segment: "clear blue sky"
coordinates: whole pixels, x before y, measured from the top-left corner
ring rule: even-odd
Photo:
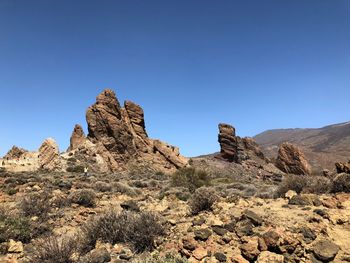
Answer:
[[[121,102],[127,99],[132,100],[144,107],[148,134],[154,138],[159,138],[179,147],[184,155],[191,156],[218,151],[217,124],[221,122],[232,123],[240,136],[252,136],[270,128],[307,127],[317,127],[350,120],[350,0],[223,0],[217,1],[195,0],[146,0],[93,0],[0,0],[0,110],[1,114],[0,143],[0,155],[4,154],[13,144],[32,150],[37,149],[46,137],[55,137],[62,151],[67,148],[74,124],[81,123],[86,130],[85,111],[95,100],[96,95],[108,86],[115,90]]]

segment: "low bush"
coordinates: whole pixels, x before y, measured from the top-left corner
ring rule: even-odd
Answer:
[[[132,263],[186,263],[189,261],[188,260],[180,255],[173,253],[167,253],[166,255],[162,256],[161,256],[157,253],[155,254],[144,254],[132,260]]]
[[[132,187],[128,186],[128,185],[121,182],[115,182],[113,185],[113,187],[114,191],[123,194],[125,194],[132,197],[135,196],[139,195],[142,192],[138,189],[136,189]]]
[[[78,255],[77,250],[78,252],[77,241],[73,238],[53,236],[50,236],[45,238],[37,240],[34,245],[30,254],[29,261],[31,263],[47,263],[51,262],[60,263],[75,263],[79,260],[73,257],[74,255]]]
[[[349,193],[350,191],[350,174],[348,174],[342,173],[344,174],[340,174],[335,177],[332,182],[332,187],[331,191],[334,193],[341,192]]]
[[[191,213],[195,215],[202,211],[207,210],[212,210],[212,207],[214,203],[218,200],[218,197],[215,190],[211,188],[206,187],[202,187],[202,188],[197,189],[193,195],[189,203],[191,209]]]
[[[84,173],[84,166],[80,165],[77,165],[73,166],[68,166],[66,170],[67,172],[78,173]]]
[[[120,213],[113,211],[109,211],[101,216],[94,218],[83,226],[81,229],[84,242],[82,251],[88,251],[95,247],[96,241],[100,240],[107,243],[115,244],[121,242],[130,244],[136,252],[142,252],[146,250],[152,250],[154,245],[154,240],[165,233],[164,228],[158,216],[147,212],[142,212],[138,213],[131,211],[124,211]]]
[[[198,170],[194,168],[190,167],[186,167],[178,170],[172,175],[171,181],[171,185],[175,187],[185,187],[189,189],[191,193],[192,192],[201,187],[210,185],[210,180],[209,176],[207,172],[202,170]]]
[[[18,215],[8,213],[5,209],[1,208],[0,211],[0,243],[9,241],[9,239],[12,239],[27,243],[31,240],[32,234],[30,221],[28,218]]]
[[[22,212],[24,216],[26,216],[31,217],[36,216],[42,219],[43,219],[47,218],[49,213],[51,209],[50,200],[50,195],[46,192],[42,193],[32,193],[25,196],[21,201],[19,205],[20,209]]]
[[[103,192],[110,192],[112,190],[112,186],[108,183],[100,181],[98,181],[94,184],[94,188],[96,191]]]
[[[89,189],[81,189],[75,191],[70,194],[69,198],[72,203],[78,204],[85,207],[95,207],[96,203],[96,196],[94,191]]]
[[[275,197],[284,197],[286,192],[292,190],[299,194],[300,193],[312,193],[317,194],[328,193],[332,187],[329,179],[325,177],[321,176],[312,176],[292,175],[285,176],[275,193]]]

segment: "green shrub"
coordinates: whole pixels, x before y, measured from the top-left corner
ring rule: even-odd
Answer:
[[[215,190],[211,188],[205,187],[203,187],[196,190],[191,199],[189,204],[191,209],[191,214],[195,215],[202,211],[208,210],[212,210],[212,207],[214,203],[218,200],[218,197]]]
[[[17,215],[10,214],[5,211],[5,209],[1,208],[0,211],[0,243],[9,241],[9,239],[17,240],[26,243],[30,241],[32,235],[31,232],[31,226],[30,221],[28,218]]]
[[[160,221],[160,218],[152,213],[144,212],[137,213],[132,211],[125,211],[118,213],[114,211],[108,211],[102,215],[94,218],[87,223],[81,228],[83,244],[83,251],[88,251],[95,247],[96,241],[100,240],[107,243],[115,244],[121,242],[130,244],[136,252],[142,252],[146,250],[152,250],[154,245],[154,240],[159,236],[164,235],[164,228]]]
[[[197,188],[199,188],[203,186],[207,186],[210,184],[210,180],[209,176],[207,172],[202,170],[198,170],[194,168],[190,167],[186,168],[182,168],[176,171],[172,176],[171,181],[171,185],[175,187],[184,187],[189,188],[190,192],[194,192]]]
[[[70,194],[69,198],[72,203],[75,203],[85,207],[95,207],[96,203],[96,196],[94,191],[89,189],[81,189],[75,191]]]

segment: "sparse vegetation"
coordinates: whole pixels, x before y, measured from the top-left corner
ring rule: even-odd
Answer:
[[[152,250],[154,245],[154,240],[159,236],[164,235],[165,231],[160,219],[157,215],[147,212],[142,212],[138,213],[130,211],[124,211],[120,213],[113,211],[109,211],[98,217],[94,218],[84,226],[81,229],[84,242],[83,246],[83,250],[88,251],[94,247],[97,240],[101,240],[113,244],[120,242],[122,242],[130,244],[136,252],[142,252],[148,250]]]
[[[30,241],[32,235],[31,231],[31,227],[30,220],[26,217],[16,214],[12,214],[6,211],[6,209],[2,208],[0,210],[0,243],[2,242],[6,242],[10,239],[18,240],[23,242],[26,243]]]
[[[96,203],[96,196],[93,190],[89,189],[80,189],[71,193],[69,197],[72,203],[74,203],[78,204],[82,206],[89,207],[95,207]]]
[[[191,199],[189,204],[191,209],[191,213],[195,215],[202,211],[209,210],[207,211],[211,210],[213,205],[218,199],[216,192],[213,188],[203,187],[196,190]]]
[[[145,254],[138,257],[133,260],[132,259],[132,263],[186,263],[189,261],[185,258],[180,256],[180,255],[173,253],[167,253],[166,255],[162,256],[161,257],[158,253],[152,255],[148,254]]]
[[[183,168],[176,171],[172,176],[171,182],[172,186],[177,187],[185,187],[189,189],[191,193],[192,192],[201,187],[210,185],[210,179],[208,173],[205,171],[196,169],[192,167],[187,167],[189,168]]]
[[[37,240],[34,245],[31,254],[29,261],[31,263],[47,263],[51,262],[60,263],[74,263],[78,262],[78,258],[75,258],[74,255],[78,256],[78,248],[77,246],[78,244],[76,239],[72,237],[66,237],[50,236],[45,238]]]
[[[340,174],[335,177],[332,183],[332,187],[331,191],[334,193],[341,192],[350,193],[350,174],[342,173],[344,174]]]
[[[46,192],[42,193],[32,193],[25,196],[21,201],[19,206],[24,216],[31,217],[36,216],[42,219],[43,219],[47,218],[49,213],[51,209],[50,200],[50,195]]]

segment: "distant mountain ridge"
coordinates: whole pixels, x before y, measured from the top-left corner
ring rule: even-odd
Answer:
[[[324,168],[334,170],[334,163],[340,161],[344,162],[350,160],[350,122],[346,122],[342,123],[330,125],[320,128],[306,128],[284,129],[280,129],[268,130],[253,137],[260,144],[264,152],[268,157],[273,158],[277,157],[278,146],[284,142],[290,142],[301,147],[312,166],[314,171],[318,171]]]

